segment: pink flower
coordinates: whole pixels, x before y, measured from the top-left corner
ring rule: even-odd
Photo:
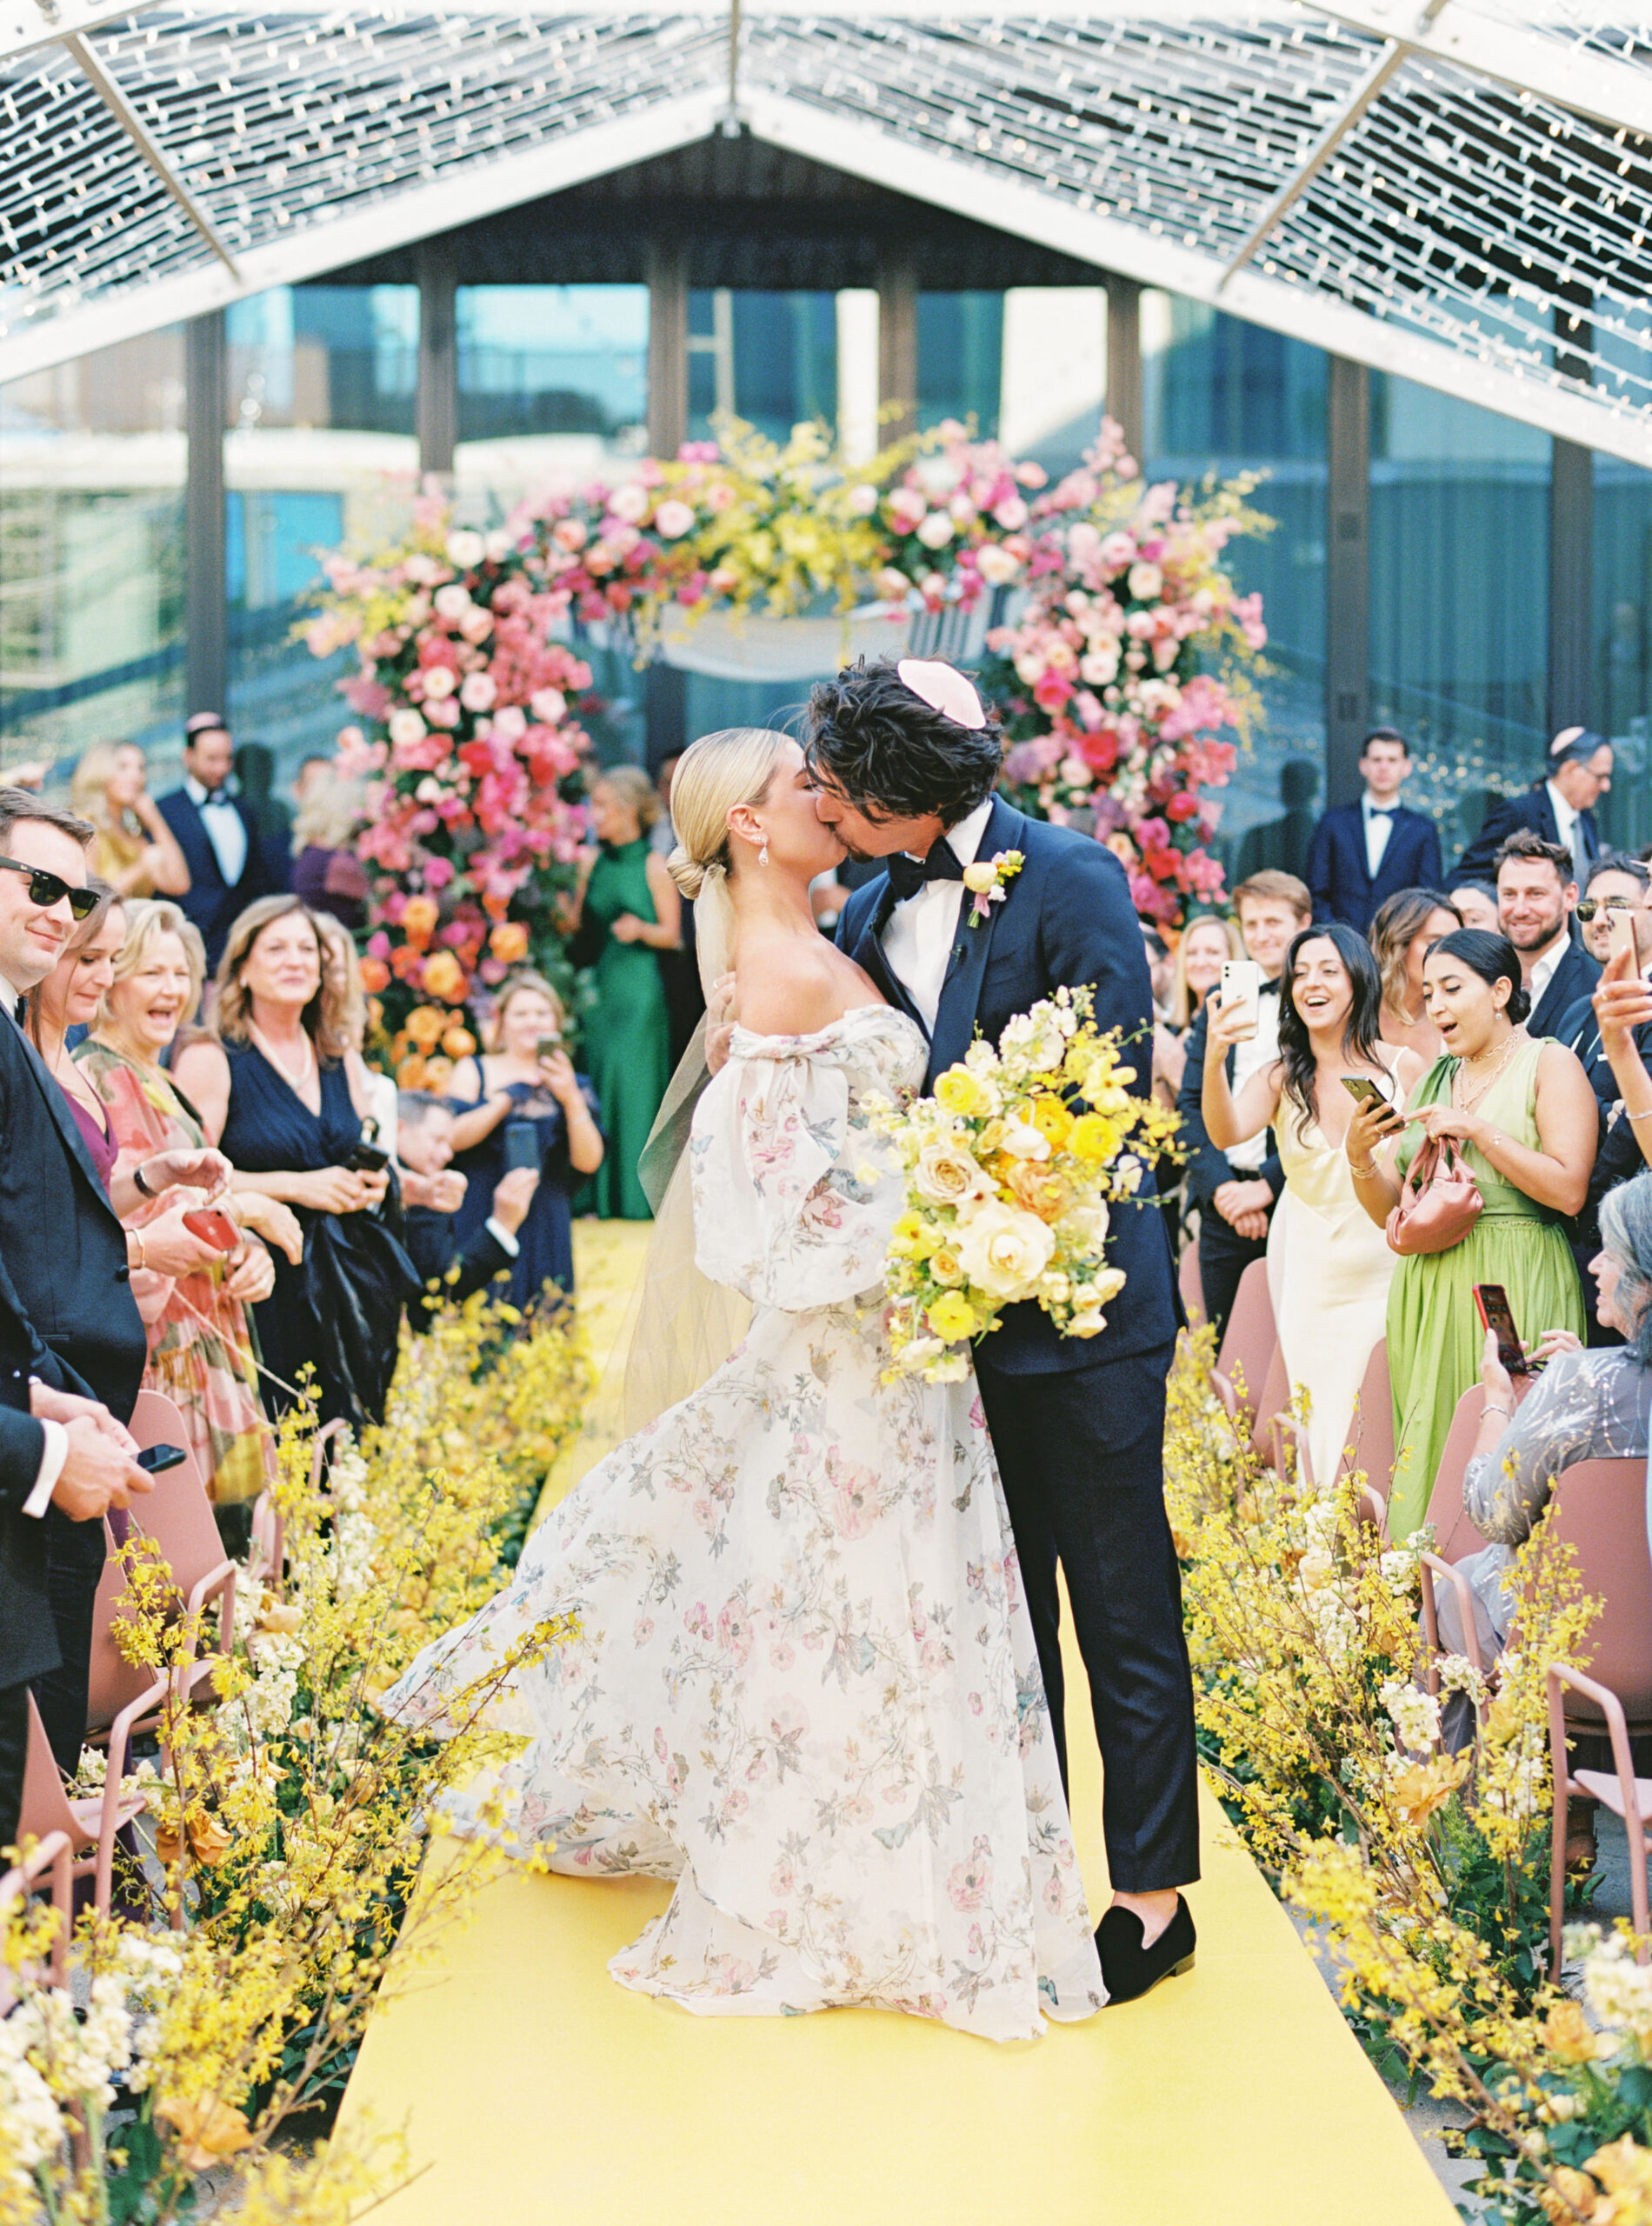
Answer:
[[[491,709],[496,696],[496,683],[490,674],[485,671],[474,671],[466,675],[459,690],[461,704],[473,713],[486,712]]]
[[[650,504],[650,497],[646,488],[634,481],[614,490],[608,498],[608,510],[610,516],[625,524],[636,525],[647,516]]]
[[[954,1866],[949,1876],[947,1887],[948,1896],[955,1908],[962,1913],[980,1908],[985,1900],[991,1883],[990,1866],[986,1859],[987,1842],[977,1838],[970,1859]]]
[[[667,498],[657,504],[653,521],[656,530],[664,540],[677,540],[693,530],[696,522],[694,510],[686,503],[676,498]]]
[[[856,1469],[835,1478],[829,1507],[832,1522],[840,1536],[856,1540],[869,1534],[883,1511],[878,1477],[870,1469]]]

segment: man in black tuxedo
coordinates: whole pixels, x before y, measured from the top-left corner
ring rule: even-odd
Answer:
[[[397,1156],[405,1171],[403,1186],[406,1203],[402,1241],[423,1284],[442,1280],[444,1297],[459,1303],[509,1270],[519,1250],[517,1235],[539,1184],[539,1171],[535,1166],[510,1170],[494,1189],[491,1216],[462,1248],[457,1240],[453,1217],[465,1199],[466,1177],[452,1170],[454,1116],[445,1102],[428,1091],[403,1090],[398,1096]],[[457,1263],[451,1283],[444,1281]]]
[[[1357,803],[1330,808],[1320,819],[1309,848],[1306,874],[1316,919],[1339,921],[1366,936],[1376,911],[1388,896],[1411,887],[1438,888],[1443,870],[1438,831],[1433,818],[1401,804],[1401,791],[1412,767],[1407,743],[1395,729],[1380,727],[1367,736],[1359,764],[1365,791]]]
[[[1201,1208],[1198,1259],[1204,1310],[1220,1343],[1244,1270],[1265,1256],[1269,1219],[1285,1181],[1269,1132],[1224,1154],[1210,1142],[1203,1120],[1202,1101],[1209,1003],[1208,999],[1189,1031],[1177,1102],[1190,1196]],[[1284,872],[1269,871],[1252,876],[1234,892],[1235,912],[1247,954],[1261,969],[1262,982],[1257,1034],[1250,1043],[1230,1049],[1226,1061],[1229,1083],[1236,1090],[1277,1056],[1280,976],[1289,944],[1312,919],[1310,892],[1300,880]]]
[[[276,874],[264,833],[248,805],[227,789],[233,760],[232,741],[220,713],[199,711],[186,721],[183,785],[157,798],[157,809],[182,849],[190,875],[190,889],[177,902],[203,936],[209,974],[216,970],[234,919],[258,897],[283,892],[289,881]]]
[[[1195,1928],[1177,1889],[1199,1875],[1192,1689],[1181,1616],[1179,1575],[1162,1501],[1163,1399],[1178,1316],[1169,1242],[1149,1173],[1139,1201],[1112,1206],[1106,1256],[1128,1278],[1104,1330],[1092,1340],[1062,1339],[1036,1303],[1012,1305],[975,1355],[980,1390],[1006,1494],[1063,1776],[1066,1769],[1057,1567],[1063,1568],[1104,1762],[1104,1827],[1114,1899],[1097,1935],[1109,1996],[1128,2001],[1191,1961]],[[1151,1041],[1150,990],[1142,941],[1122,869],[1103,845],[1074,830],[1025,818],[994,793],[1002,758],[996,724],[959,673],[928,661],[863,661],[811,691],[804,745],[820,814],[856,856],[883,859],[887,870],[847,898],[836,941],[930,1039],[927,1083],[962,1058],[977,1031],[995,1043],[1008,1023],[1063,984],[1091,986],[1096,1024],[1139,1046],[1143,1070]],[[1003,901],[966,924],[963,875],[967,866],[1013,850],[1023,861]]]
[[[1573,917],[1578,896],[1569,850],[1522,828],[1508,836],[1495,860],[1500,925],[1519,955],[1531,1010],[1524,1026],[1532,1038],[1556,1035],[1562,1016],[1593,990],[1601,970],[1573,935]]]
[[[130,1290],[129,1241],[63,1092],[17,1022],[17,1003],[57,966],[85,903],[90,826],[20,790],[0,788],[0,1250],[25,1318],[46,1356],[45,1379],[56,1389],[90,1395],[123,1427],[131,1416],[147,1356],[147,1336]],[[50,1595],[62,1665],[43,1676],[36,1692],[55,1755],[66,1771],[77,1767],[83,1731],[93,1605],[105,1550],[101,1524],[76,1523],[54,1506],[45,1516]],[[171,1184],[197,1183],[215,1192],[229,1170],[216,1151],[156,1153],[116,1186],[153,1196]],[[132,1263],[142,1265],[144,1232],[137,1232]],[[202,1244],[201,1263],[216,1256]]]
[[[1569,851],[1573,879],[1583,886],[1602,846],[1593,808],[1610,788],[1614,761],[1612,745],[1601,736],[1581,727],[1569,727],[1556,734],[1549,746],[1544,776],[1524,793],[1503,799],[1490,810],[1480,836],[1466,850],[1457,868],[1456,880],[1485,876],[1510,834],[1524,829]]]
[[[133,1443],[103,1407],[43,1383],[41,1374],[58,1372],[32,1332],[3,1264],[0,1261],[0,1856],[16,1842],[27,1754],[28,1700],[30,1685],[58,1668],[60,1658],[49,1590],[46,1518],[49,1508],[70,1523],[98,1527],[110,1506],[126,1507],[130,1492],[150,1490],[152,1481],[132,1463]]]

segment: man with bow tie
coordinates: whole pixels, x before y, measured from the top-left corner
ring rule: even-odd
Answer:
[[[157,798],[157,810],[182,848],[190,875],[190,889],[177,901],[203,936],[209,972],[215,972],[234,919],[258,897],[284,892],[285,883],[276,878],[258,839],[257,825],[244,803],[228,790],[234,746],[221,714],[202,710],[186,722],[183,785]]]
[[[1380,727],[1367,736],[1358,765],[1365,787],[1358,803],[1329,809],[1322,817],[1310,842],[1306,876],[1313,898],[1316,919],[1341,921],[1365,936],[1378,908],[1390,895],[1412,887],[1439,888],[1442,870],[1439,835],[1433,819],[1399,803],[1401,790],[1411,770],[1408,743],[1396,730]]]

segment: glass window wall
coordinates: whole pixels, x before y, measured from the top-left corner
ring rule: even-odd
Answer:
[[[332,684],[352,666],[350,651],[319,665],[294,632],[305,616],[323,555],[341,545],[364,554],[405,529],[416,487],[417,288],[405,284],[368,288],[319,285],[276,289],[231,305],[226,313],[228,426],[224,443],[229,701],[224,707],[237,740],[270,745],[285,776],[306,751],[330,749],[343,715]]]
[[[82,749],[99,739],[135,739],[149,750],[159,770],[177,753],[184,707],[184,490],[187,468],[183,331],[175,326],[0,386],[0,769],[43,756],[65,776]]]
[[[1075,466],[1097,436],[1104,402],[1106,370],[1106,295],[1102,288],[1059,287],[987,291],[920,292],[916,315],[918,423],[925,430],[949,418],[974,425],[978,438],[1000,440],[1016,457],[1038,462],[1056,478]]]
[[[839,417],[839,297],[829,291],[767,291],[760,290],[696,289],[689,292],[689,429],[691,440],[711,438],[718,416],[729,412],[772,441],[784,443],[795,425],[821,418],[834,424]]]
[[[1652,798],[1647,782],[1652,729],[1652,472],[1597,453],[1594,458],[1593,605],[1591,722],[1614,742],[1614,785],[1599,808],[1604,834],[1614,844],[1638,852],[1652,843]]]
[[[649,305],[645,285],[460,286],[456,303],[458,399],[455,472],[460,513],[475,524],[496,523],[525,496],[558,477],[615,478],[646,450]]]
[[[1489,797],[1527,787],[1542,762],[1547,735],[1549,497],[1552,444],[1549,435],[1389,374],[1371,374],[1370,650],[1372,719],[1406,733],[1418,769],[1407,799],[1439,817],[1447,863],[1480,831]]]
[[[1149,289],[1142,297],[1144,472],[1149,480],[1198,484],[1209,473],[1262,472],[1252,506],[1276,522],[1270,534],[1235,539],[1227,551],[1230,572],[1242,593],[1260,590],[1269,636],[1258,718],[1229,787],[1216,793],[1223,812],[1216,843],[1232,883],[1266,866],[1301,873],[1314,820],[1324,804],[1327,440],[1327,358],[1322,350],[1164,292]]]

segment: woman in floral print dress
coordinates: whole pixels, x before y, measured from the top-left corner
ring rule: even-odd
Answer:
[[[696,743],[676,771],[675,876],[693,896],[702,950],[727,947],[718,915],[731,912],[742,1003],[729,1061],[699,1100],[689,1149],[698,1269],[752,1302],[749,1331],[710,1379],[596,1467],[533,1536],[509,1586],[470,1623],[428,1647],[383,1703],[392,1716],[441,1732],[449,1701],[542,1618],[571,1613],[576,1634],[516,1679],[497,1720],[532,1741],[500,1783],[523,1844],[554,1841],[553,1868],[590,1875],[644,1870],[676,1880],[670,1907],[610,1965],[620,1983],[711,2014],[778,2014],[861,2003],[923,2015],[994,2039],[1023,2038],[1101,2006],[1100,1970],[1002,1494],[973,1381],[939,1386],[891,1373],[880,1306],[883,1263],[903,1188],[869,1130],[865,1101],[922,1082],[924,1039],[813,926],[807,887],[841,852],[815,815],[799,750],[785,736],[739,730]]]

